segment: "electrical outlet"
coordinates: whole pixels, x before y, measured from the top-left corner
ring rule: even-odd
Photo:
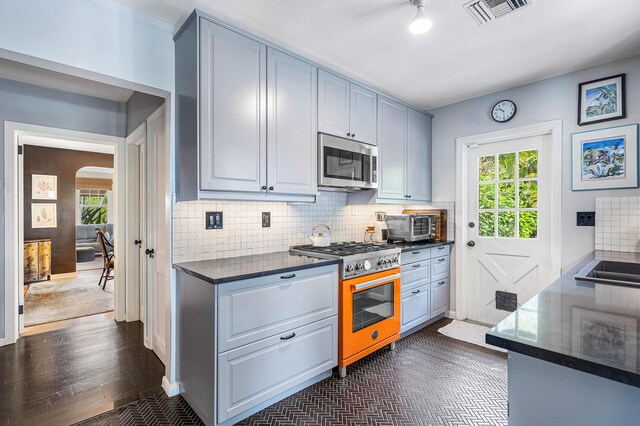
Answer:
[[[262,212],[262,226],[263,228],[272,226],[271,225],[271,219],[270,212]]]
[[[577,226],[595,226],[595,212],[577,212]]]
[[[206,212],[206,230],[219,229],[223,229],[223,212]]]

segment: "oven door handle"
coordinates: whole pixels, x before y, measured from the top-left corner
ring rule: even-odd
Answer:
[[[395,281],[396,279],[400,279],[401,275],[399,274],[396,274],[364,283],[355,285],[352,285],[353,290],[358,291],[359,291],[372,287],[374,287],[380,284],[387,282]]]

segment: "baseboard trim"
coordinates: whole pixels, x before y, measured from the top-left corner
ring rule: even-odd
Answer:
[[[456,311],[448,311],[445,313],[445,317],[448,318],[452,319],[456,319]]]
[[[162,386],[166,393],[168,397],[172,397],[177,395],[180,394],[180,389],[179,382],[175,382],[171,383],[167,377],[163,375],[162,382]]]
[[[0,338],[0,347],[5,345],[5,338]]]

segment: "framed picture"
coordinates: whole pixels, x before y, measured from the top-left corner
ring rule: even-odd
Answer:
[[[57,176],[32,174],[32,199],[39,200],[53,200],[57,199]]]
[[[31,205],[32,221],[32,228],[57,228],[57,208],[55,203],[34,203]]]
[[[577,357],[606,363],[606,364],[635,370],[637,366],[638,342],[638,322],[636,318],[612,313],[600,312],[577,307],[572,307],[572,338],[571,351]]]
[[[638,124],[629,125],[572,134],[572,191],[632,188],[638,187]]]
[[[582,83],[579,84],[578,115],[578,125],[592,124],[612,120],[621,119],[626,117],[625,92],[625,74],[621,74],[605,78]]]

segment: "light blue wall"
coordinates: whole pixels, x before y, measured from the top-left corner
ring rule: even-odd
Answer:
[[[115,136],[124,137],[126,129],[126,119],[124,105],[120,103],[44,88],[3,79],[0,79],[0,153],[0,188],[4,188],[4,122],[9,121],[53,127]],[[5,219],[4,214],[4,190],[1,190],[0,207],[0,257],[1,261],[0,266],[0,338],[4,338],[5,303],[4,298],[5,290],[4,273],[5,263],[8,254],[4,246]]]
[[[640,56],[546,80],[439,108],[431,111],[435,116],[433,122],[433,201],[450,201],[455,199],[456,182],[455,141],[456,137],[473,135],[552,120],[563,119],[562,220],[562,264],[564,271],[594,250],[595,244],[594,227],[576,227],[576,211],[595,211],[595,197],[640,195],[640,190],[616,190],[571,192],[570,145],[572,133],[640,122]],[[626,72],[627,118],[598,124],[577,126],[578,83]],[[518,110],[516,117],[508,123],[502,124],[496,123],[491,119],[490,110],[495,103],[503,99],[511,99],[517,104]]]

